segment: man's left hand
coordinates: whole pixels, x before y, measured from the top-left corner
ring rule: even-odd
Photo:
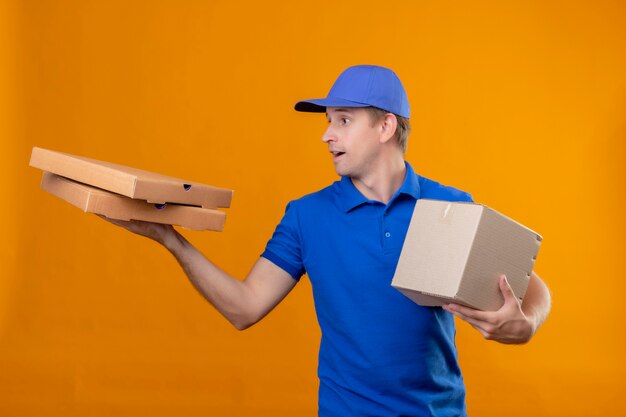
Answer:
[[[499,310],[491,312],[477,310],[456,304],[450,304],[443,306],[444,309],[467,322],[480,332],[486,340],[494,340],[505,344],[520,344],[528,342],[536,331],[536,325],[533,320],[523,312],[521,302],[515,295],[505,276],[501,274],[499,282],[499,286],[504,299],[504,304]]]

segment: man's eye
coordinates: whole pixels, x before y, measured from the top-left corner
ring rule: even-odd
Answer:
[[[343,124],[347,124],[349,121],[349,119],[347,118],[341,118],[341,123]]]

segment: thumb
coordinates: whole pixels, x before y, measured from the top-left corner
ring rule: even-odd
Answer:
[[[512,302],[518,303],[516,297],[505,275],[504,274],[500,276],[499,283],[499,287],[502,294],[504,298],[504,304],[508,304]]]

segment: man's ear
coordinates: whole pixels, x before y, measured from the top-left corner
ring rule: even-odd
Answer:
[[[382,143],[386,143],[393,138],[397,128],[397,119],[395,115],[391,113],[386,113],[386,114],[380,125],[380,134],[381,132],[380,141]]]

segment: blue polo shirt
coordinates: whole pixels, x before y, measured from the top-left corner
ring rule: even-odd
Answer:
[[[425,198],[452,201],[473,201],[468,194],[417,175],[408,163],[404,182],[387,205],[366,199],[346,177],[319,191],[289,203],[283,218],[262,255],[298,280],[306,272],[312,284],[316,311],[322,334],[319,356],[319,416],[327,417],[366,416],[465,416],[465,389],[457,359],[453,316],[440,308],[419,306],[390,286],[417,198]]]

